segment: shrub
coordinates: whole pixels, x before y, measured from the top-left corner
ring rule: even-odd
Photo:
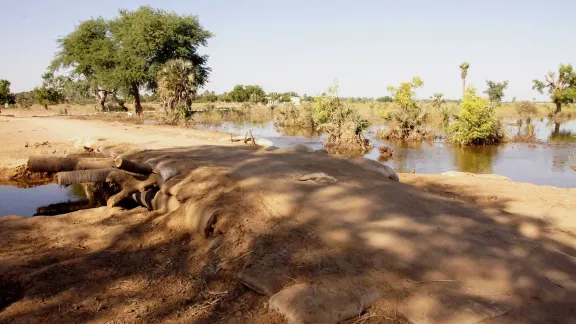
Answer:
[[[296,128],[305,129],[314,129],[316,125],[314,121],[312,105],[307,102],[301,104],[299,108],[290,102],[284,105],[276,117],[274,122],[275,126],[280,127]]]
[[[420,140],[434,136],[424,128],[428,118],[428,114],[425,109],[421,109],[413,99],[416,89],[424,85],[422,81],[419,77],[414,77],[412,82],[402,82],[398,88],[392,87],[388,87],[393,96],[394,101],[391,106],[391,109],[385,112],[384,118],[388,123],[388,128],[377,133],[378,137],[384,139],[397,139]]]
[[[393,150],[390,148],[384,145],[381,145],[379,148],[380,153],[379,160],[384,161],[385,161],[392,157],[393,153]]]
[[[328,94],[324,94],[315,100],[314,113],[314,119],[320,130],[326,132],[327,136],[324,143],[324,147],[333,153],[341,153],[351,155],[359,155],[370,150],[372,146],[368,140],[364,138],[363,132],[369,125],[368,121],[360,117],[357,111],[349,105],[345,105],[337,95],[337,84],[329,89]]]
[[[520,119],[524,119],[537,114],[537,110],[536,106],[532,103],[528,101],[522,101],[520,102],[515,104],[515,109]]]
[[[487,100],[478,96],[475,89],[470,87],[466,89],[462,104],[462,109],[450,128],[452,141],[461,145],[476,145],[495,144],[500,142],[504,139],[504,134],[501,122],[495,116],[494,109],[489,105]]]

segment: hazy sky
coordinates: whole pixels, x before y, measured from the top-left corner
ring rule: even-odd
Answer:
[[[181,13],[198,15],[202,24],[216,35],[202,51],[210,56],[209,65],[213,70],[207,89],[219,92],[228,91],[236,84],[260,84],[267,91],[294,91],[311,95],[322,92],[338,78],[342,96],[387,96],[386,87],[420,75],[426,86],[418,92],[418,97],[425,98],[436,92],[442,92],[449,98],[459,98],[461,93],[459,64],[466,59],[471,65],[467,82],[484,91],[486,79],[498,81],[509,80],[506,100],[544,98],[531,89],[532,81],[562,63],[576,63],[576,43],[571,39],[576,23],[572,16],[576,13],[576,0],[451,0],[389,1],[385,0],[363,1],[314,0],[269,1],[208,0],[192,1],[141,1],[19,0],[0,0],[0,29],[2,40],[0,51],[0,79],[11,80],[13,93],[28,90],[41,83],[41,77],[57,49],[55,39],[71,32],[79,21],[98,16],[115,17],[119,8],[135,9],[141,5],[149,5]]]

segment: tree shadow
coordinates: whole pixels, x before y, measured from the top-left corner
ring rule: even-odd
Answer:
[[[93,229],[82,237],[75,233],[67,240],[65,231],[75,232],[74,222],[82,222],[72,214],[53,218],[60,228],[47,219],[34,221],[10,220],[0,222],[0,234],[13,244],[0,249],[0,260],[10,265],[0,267],[0,282],[18,282],[26,293],[13,299],[0,314],[0,322],[26,322],[37,320],[64,322],[121,320],[125,322],[284,323],[279,315],[262,305],[269,299],[243,287],[235,275],[243,269],[276,270],[288,279],[287,286],[305,283],[315,285],[331,283],[338,289],[340,280],[366,280],[379,289],[383,297],[369,311],[364,323],[407,323],[400,308],[412,304],[414,296],[424,292],[426,312],[437,322],[450,322],[470,304],[504,308],[507,313],[490,320],[497,322],[567,322],[576,319],[574,311],[576,260],[575,237],[551,233],[548,222],[525,215],[506,212],[508,201],[503,199],[490,202],[490,214],[471,204],[439,196],[402,183],[391,182],[376,172],[363,170],[344,159],[321,153],[297,153],[286,150],[267,151],[245,146],[201,146],[138,152],[132,158],[149,158],[166,155],[172,158],[185,158],[214,172],[215,178],[197,179],[193,186],[195,193],[191,199],[220,207],[222,218],[229,222],[218,247],[207,248],[211,241],[166,225],[174,215],[150,213],[139,210],[96,217],[84,225]],[[302,174],[324,172],[338,179],[336,185],[297,181]],[[29,238],[40,229],[54,231],[41,238]],[[462,305],[454,304],[450,312],[443,311],[451,305],[448,301],[467,301]],[[99,242],[81,248],[71,243],[76,242]],[[221,191],[210,185],[210,179],[227,188]],[[10,246],[20,250],[25,257],[8,252]],[[227,180],[225,184],[216,177],[223,169]],[[50,242],[52,235],[58,236],[56,249]],[[28,251],[32,245],[39,251]]]

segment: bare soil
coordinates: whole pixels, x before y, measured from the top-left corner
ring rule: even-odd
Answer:
[[[333,282],[335,290],[349,288],[338,284],[344,278],[363,280],[379,290],[383,297],[369,309],[346,323],[408,323],[410,306],[424,312],[434,323],[455,323],[471,317],[469,309],[495,309],[504,310],[481,323],[576,323],[576,190],[531,185],[481,177],[401,174],[400,184],[325,153],[307,153],[278,150],[269,151],[240,144],[224,144],[216,140],[230,135],[165,127],[58,118],[0,118],[0,163],[7,171],[24,163],[28,155],[45,150],[29,144],[48,141],[59,154],[74,149],[75,137],[105,138],[101,142],[137,156],[185,156],[193,167],[189,194],[195,203],[220,208],[219,236],[206,238],[186,230],[176,212],[163,214],[140,208],[129,210],[102,207],[58,216],[25,218],[17,216],[0,217],[0,323],[104,323],[285,323],[284,319],[266,306],[269,298],[243,286],[236,276],[242,269],[279,274],[288,281],[286,286]],[[335,184],[297,180],[303,175],[320,171],[339,180]]]

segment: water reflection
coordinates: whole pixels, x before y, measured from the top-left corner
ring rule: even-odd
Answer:
[[[572,130],[563,128],[562,130],[561,127],[561,123],[557,122],[554,123],[554,128],[548,139],[549,141],[554,142],[576,142],[576,135]]]
[[[555,123],[546,118],[537,120],[523,121],[519,126],[516,120],[511,120],[505,124],[510,137],[518,136],[528,138],[533,142],[563,142],[567,145],[535,145],[531,143],[510,143],[498,146],[466,147],[453,147],[442,142],[427,142],[384,141],[374,138],[374,131],[385,126],[373,126],[366,136],[374,145],[374,149],[364,156],[377,161],[380,154],[378,147],[383,144],[393,149],[393,155],[389,160],[382,162],[398,172],[407,173],[411,172],[435,174],[455,170],[474,173],[496,173],[510,178],[515,181],[562,187],[576,187],[576,173],[570,167],[569,159],[576,151],[576,139],[576,120]],[[270,122],[262,124],[255,124],[247,122],[233,124],[228,122],[218,126],[204,126],[213,130],[243,134],[252,129],[255,136],[271,140],[278,148],[300,143],[315,148],[322,147],[323,135],[305,130],[279,129]]]
[[[478,147],[452,147],[454,163],[457,167],[457,170],[462,172],[481,173],[493,173],[493,165],[499,152],[499,146],[482,146]]]

